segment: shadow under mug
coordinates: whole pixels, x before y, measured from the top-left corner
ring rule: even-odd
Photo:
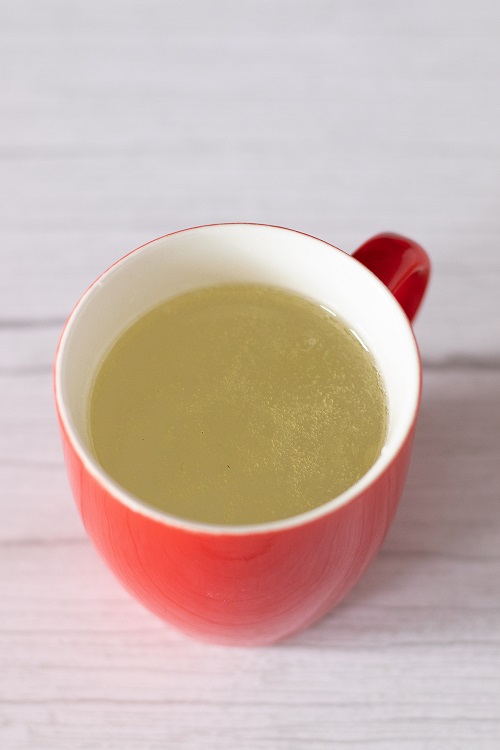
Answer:
[[[410,322],[421,301],[429,278],[429,260],[422,247],[398,235],[377,235],[351,256],[319,239],[280,227],[251,224],[221,224],[193,228],[159,238],[123,257],[94,282],[74,308],[61,335],[54,366],[55,399],[69,481],[83,522],[94,545],[125,587],[150,610],[190,635],[213,642],[240,645],[269,644],[307,626],[329,611],[352,588],[379,548],[395,513],[407,472],[421,392],[421,362]],[[91,450],[87,417],[89,395],[96,370],[113,342],[134,320],[164,300],[199,287],[234,282],[259,283],[286,288],[337,311],[361,337],[374,356],[386,387],[389,415],[388,433],[381,455],[369,471],[344,493],[312,511],[274,522],[243,526],[218,526],[185,520],[154,508],[128,493],[99,466]]]

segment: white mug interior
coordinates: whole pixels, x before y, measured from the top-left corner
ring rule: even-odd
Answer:
[[[285,527],[312,520],[349,501],[373,481],[394,459],[412,427],[418,410],[421,382],[420,359],[411,326],[403,310],[384,284],[358,261],[330,244],[302,233],[273,226],[249,224],[223,224],[198,227],[171,234],[153,241],[124,257],[105,272],[84,294],[70,316],[62,335],[55,363],[55,390],[60,417],[68,436],[87,469],[118,499],[138,511],[168,523],[219,533],[239,533]],[[152,507],[128,493],[101,468],[93,455],[88,429],[88,403],[93,380],[104,356],[122,332],[139,317],[166,299],[200,287],[237,282],[266,284],[296,292],[326,307],[343,318],[373,355],[386,389],[389,416],[386,441],[378,460],[362,478],[345,492],[323,505],[300,515],[254,526],[218,526],[184,520]]]

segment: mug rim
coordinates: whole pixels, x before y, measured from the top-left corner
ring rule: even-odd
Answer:
[[[279,225],[240,221],[236,222],[222,222],[199,225],[161,235],[133,249],[114,262],[95,279],[77,301],[63,327],[56,350],[53,369],[53,388],[58,419],[65,436],[84,468],[101,487],[113,498],[131,510],[162,524],[196,534],[203,533],[209,536],[240,536],[273,533],[303,526],[327,516],[353,501],[372,487],[390,468],[397,459],[416,423],[422,395],[422,365],[418,346],[411,323],[388,287],[371,271],[353,256],[332,244],[311,234]],[[64,378],[62,363],[66,343],[72,327],[96,285],[101,285],[117,266],[125,264],[132,255],[152,244],[172,236],[197,230],[222,226],[250,226],[275,229],[300,235],[319,242],[348,257],[370,274],[383,291],[394,303],[394,310],[402,315],[415,348],[417,368],[417,387],[418,391],[411,419],[392,454],[385,462],[381,462],[379,457],[375,463],[360,479],[338,495],[310,510],[280,519],[261,523],[229,525],[195,521],[177,516],[150,504],[125,489],[110,475],[104,470],[79,437],[72,425],[64,399],[62,385]],[[380,462],[376,473],[371,471]]]

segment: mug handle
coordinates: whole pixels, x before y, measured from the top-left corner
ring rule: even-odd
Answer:
[[[417,243],[403,236],[392,233],[381,233],[368,240],[354,252],[353,256],[371,271],[387,286],[401,306],[411,322],[420,306],[428,283],[430,272],[430,260],[425,250]]]

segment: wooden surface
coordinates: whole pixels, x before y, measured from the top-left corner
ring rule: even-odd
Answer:
[[[500,5],[494,0],[423,0],[418,3],[278,0],[249,2],[75,2],[0,2],[0,9],[0,665],[0,749],[51,749],[309,750],[314,748],[483,749],[500,748],[500,300]],[[345,602],[313,628],[277,646],[265,649],[225,649],[196,643],[161,623],[132,600],[104,567],[84,535],[65,478],[51,395],[51,364],[61,325],[81,292],[111,262],[144,241],[178,228],[226,219],[278,223],[318,235],[349,251],[382,228],[409,234],[426,246],[434,262],[434,281],[416,328],[425,363],[424,399],[409,479],[397,519],[375,563]]]

